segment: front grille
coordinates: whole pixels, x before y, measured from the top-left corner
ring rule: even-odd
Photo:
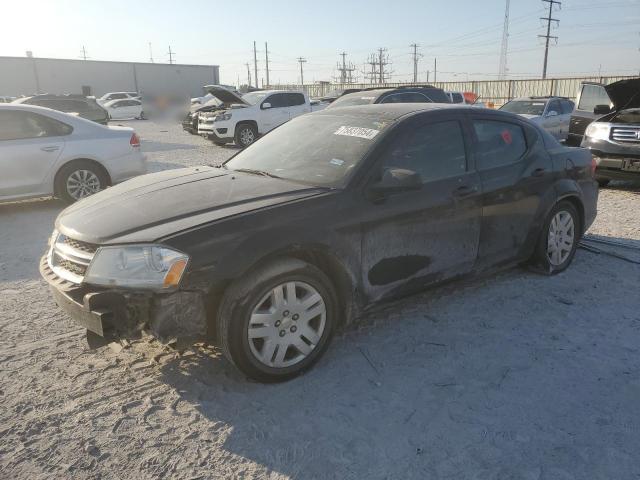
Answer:
[[[65,280],[77,284],[82,283],[88,267],[99,246],[97,245],[70,238],[62,234],[58,234],[53,241],[48,257],[49,266],[56,275]]]
[[[611,135],[612,140],[620,142],[631,143],[640,143],[640,127],[613,127]]]
[[[57,258],[56,261],[57,266],[74,274],[79,276],[83,276],[86,272],[87,267],[84,265],[72,262],[72,261],[60,258]]]
[[[97,245],[81,241],[69,238],[69,237],[61,235],[63,243],[70,246],[73,249],[82,251],[87,253],[94,254],[97,250],[98,246]]]

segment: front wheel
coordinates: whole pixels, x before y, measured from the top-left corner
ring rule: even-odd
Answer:
[[[225,356],[240,370],[249,377],[260,382],[279,382],[293,378],[311,367],[321,356],[328,346],[337,320],[338,310],[337,296],[331,282],[324,273],[314,266],[296,259],[282,259],[257,270],[236,282],[225,295],[218,316],[218,330]]]
[[[535,264],[548,274],[556,274],[566,269],[574,257],[581,235],[580,217],[574,205],[566,201],[560,201],[552,210],[546,220],[537,245],[533,260]]]
[[[256,127],[250,124],[241,124],[236,127],[236,130],[234,140],[237,145],[243,148],[247,147],[253,143],[254,143],[258,136],[258,133]]]

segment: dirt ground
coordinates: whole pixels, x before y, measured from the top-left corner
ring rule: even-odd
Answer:
[[[180,353],[153,342],[137,342],[117,353],[108,347],[90,352],[84,341],[84,332],[56,308],[36,268],[61,204],[52,200],[0,205],[0,478],[155,479],[267,478],[272,479],[483,479],[560,480],[564,479],[640,479],[640,265],[579,249],[571,269],[550,279],[518,268],[497,274],[450,284],[378,309],[364,318],[361,327],[339,335],[318,365],[304,376],[284,384],[267,386],[246,381],[213,348],[200,347]],[[134,121],[153,170],[221,161],[236,151],[232,148],[219,148],[174,126]],[[601,191],[598,218],[589,233],[640,247],[640,193],[631,186],[619,184]],[[640,259],[638,250],[606,247],[629,258]]]

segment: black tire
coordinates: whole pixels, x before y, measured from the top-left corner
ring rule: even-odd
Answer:
[[[107,175],[102,168],[90,161],[84,160],[77,160],[64,165],[60,171],[56,175],[54,188],[55,196],[67,203],[73,203],[82,198],[76,198],[73,193],[67,187],[69,179],[75,172],[84,171],[89,172],[96,177],[99,183],[98,190],[102,190],[109,185],[109,180]]]
[[[598,178],[596,179],[599,185],[600,188],[605,187],[610,183],[610,179],[600,178]]]
[[[282,382],[296,377],[314,365],[326,350],[333,334],[339,312],[337,296],[334,288],[328,277],[316,267],[300,260],[288,258],[283,258],[253,270],[235,282],[225,293],[218,312],[217,321],[217,330],[223,352],[227,359],[249,378],[265,383]],[[300,362],[287,367],[277,368],[265,365],[252,353],[248,337],[249,320],[252,312],[258,302],[276,286],[289,281],[304,282],[314,288],[321,296],[326,308],[325,326],[320,339],[313,350]]]
[[[571,202],[565,201],[560,201],[551,211],[545,221],[531,262],[536,269],[542,273],[549,275],[557,274],[565,270],[569,266],[572,261],[578,246],[582,233],[582,227],[579,214],[575,207]],[[549,241],[550,231],[553,219],[561,212],[565,212],[571,215],[573,222],[573,241],[569,253],[563,261],[558,264],[554,264],[549,257]]]
[[[258,134],[256,127],[254,125],[247,123],[237,125],[234,137],[235,144],[243,148],[246,148],[257,140]]]

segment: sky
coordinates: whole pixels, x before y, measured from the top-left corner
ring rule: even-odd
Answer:
[[[169,63],[169,45],[177,63],[219,65],[222,84],[246,83],[248,61],[253,78],[253,41],[257,41],[258,79],[265,79],[265,42],[268,42],[271,83],[300,83],[298,57],[304,57],[304,82],[335,79],[339,52],[347,52],[347,61],[355,64],[357,80],[366,81],[363,73],[368,56],[379,48],[387,48],[392,82],[410,81],[413,77],[412,43],[419,44],[419,81],[433,80],[434,58],[437,62],[437,81],[497,79],[506,0],[418,0],[370,1],[352,0],[296,1],[272,0],[268,1],[160,0],[1,0],[3,20],[0,24],[0,56],[24,56],[28,49],[37,57],[81,58],[83,45],[89,58],[94,60],[149,61]],[[635,75],[640,72],[640,0],[563,0],[560,9],[555,9],[552,16],[560,21],[551,34],[559,37],[549,52],[548,76],[581,76],[603,74]],[[508,78],[540,78],[544,53],[543,40],[536,36],[546,33],[541,18],[548,13],[548,5],[540,0],[510,0]]]

